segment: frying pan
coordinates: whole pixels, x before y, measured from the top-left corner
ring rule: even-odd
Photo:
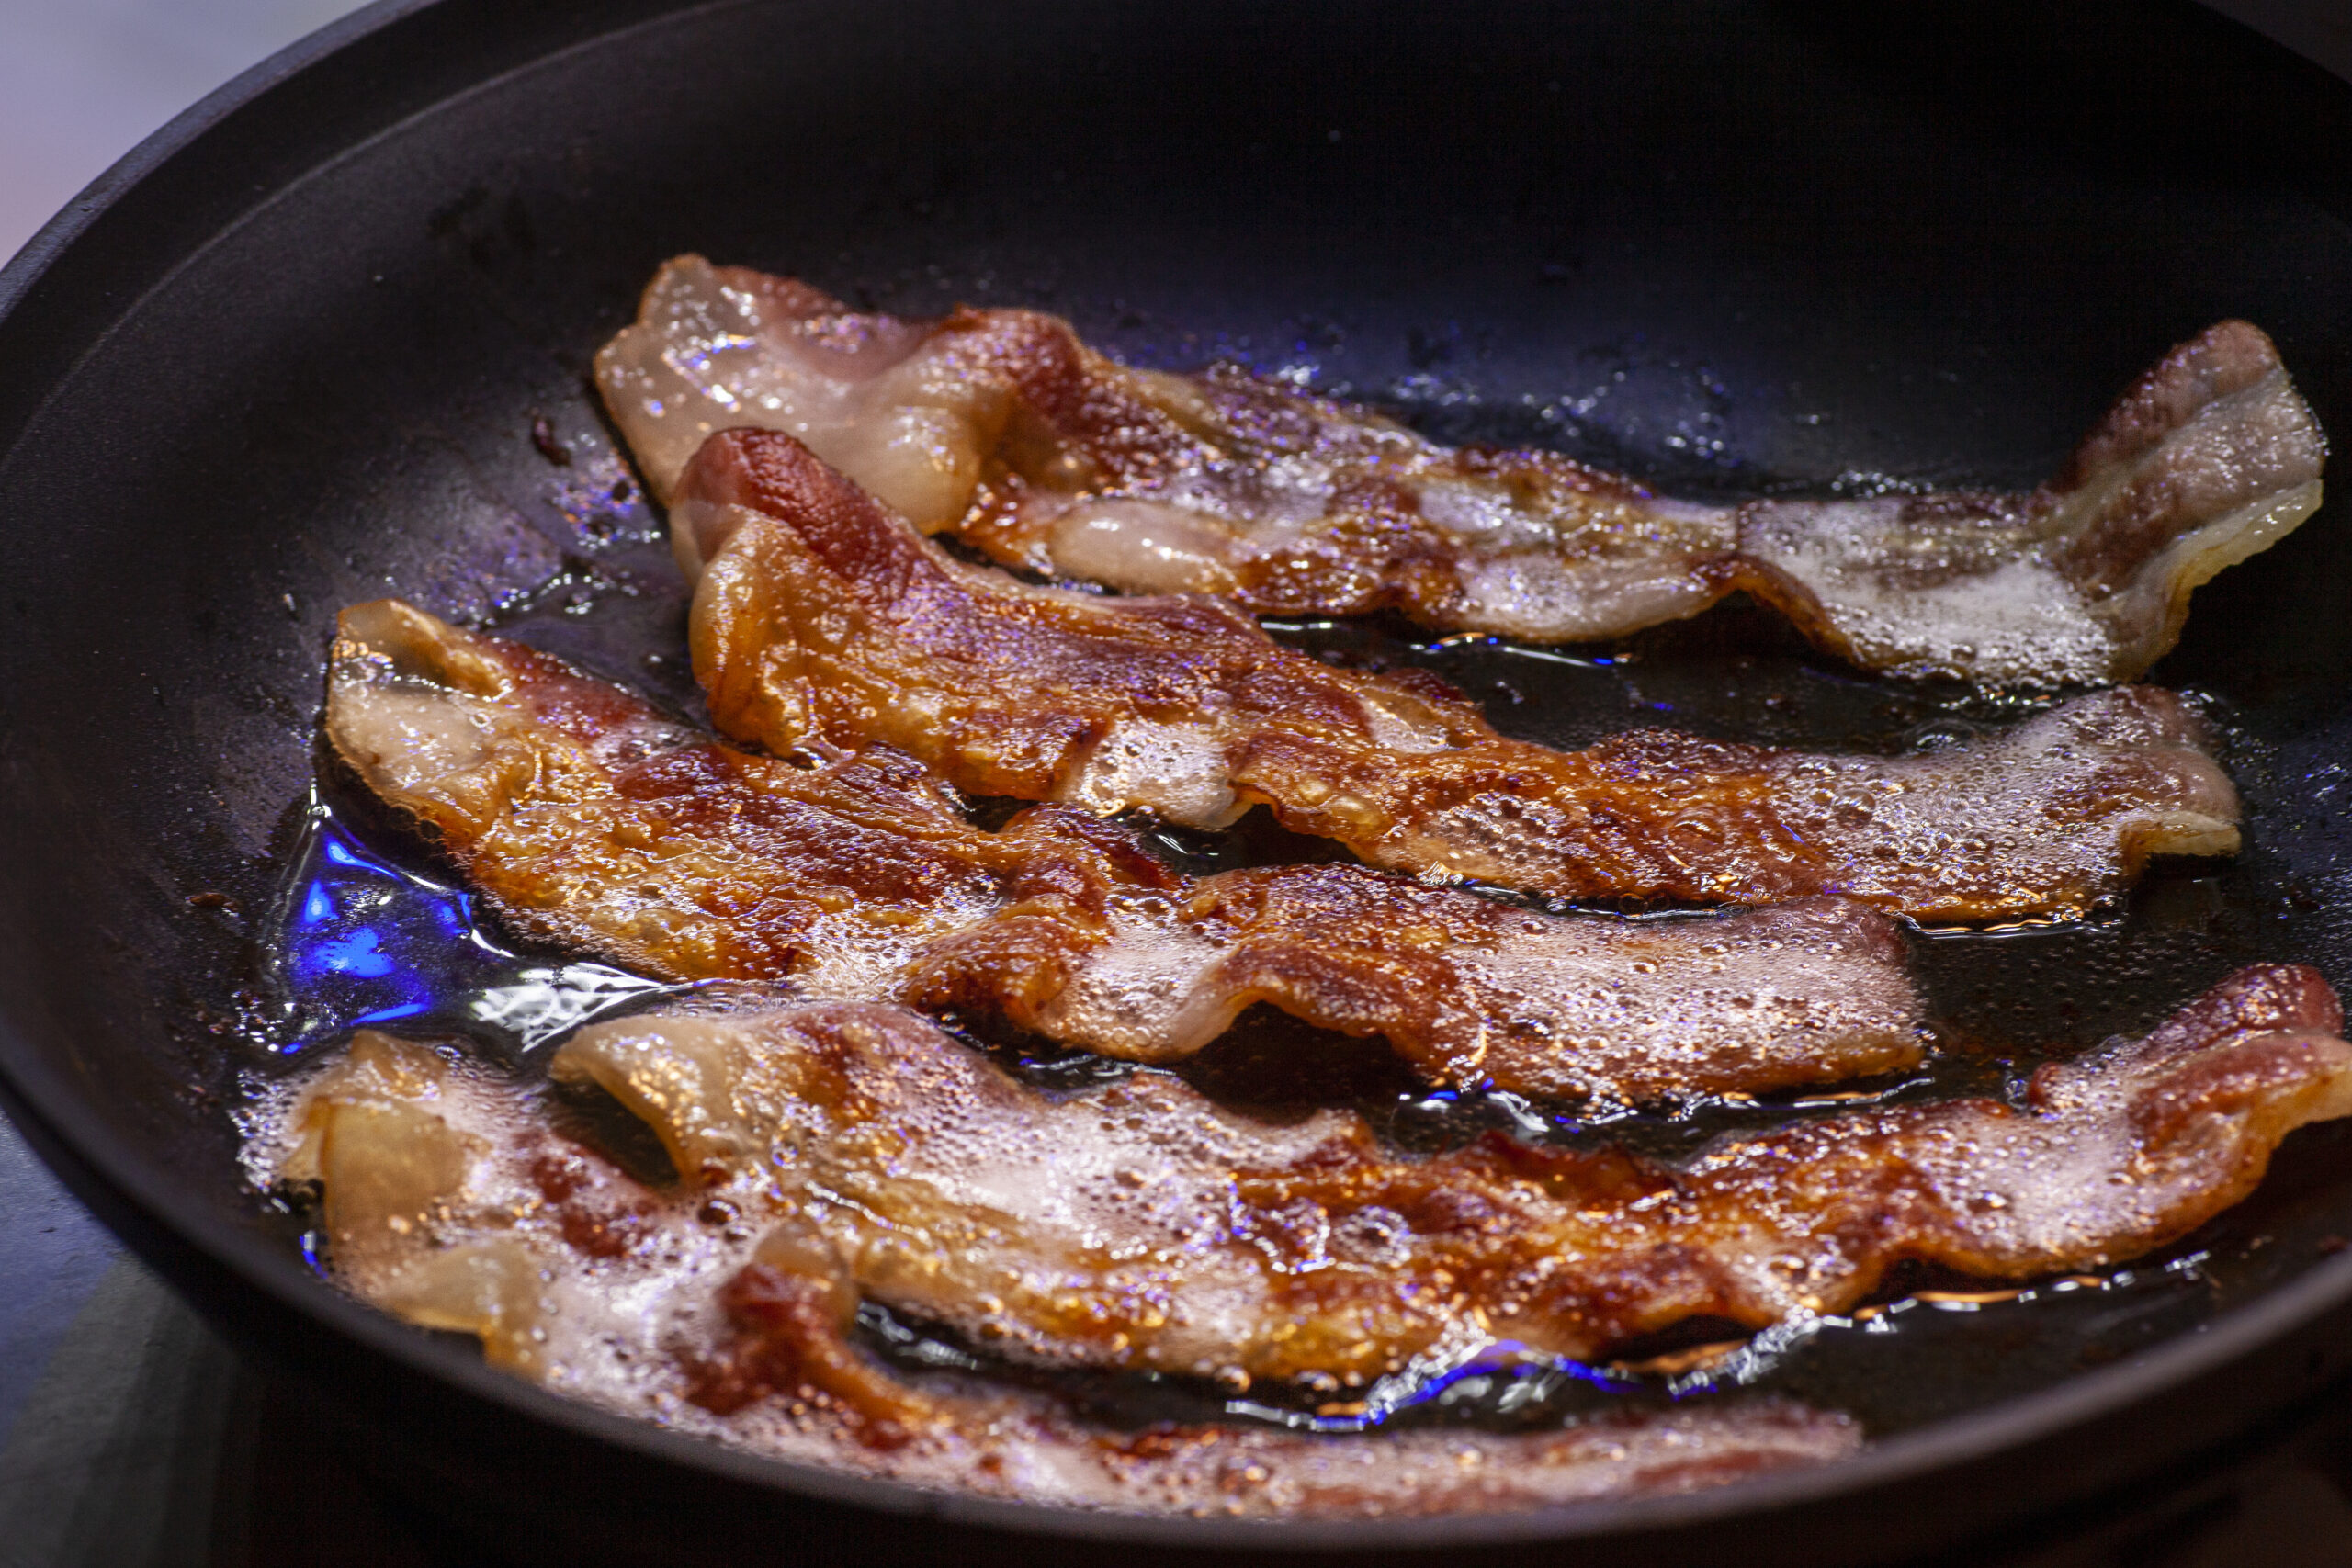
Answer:
[[[105,177],[0,274],[0,1092],[28,1136],[89,1203],[242,1344],[295,1373],[387,1476],[523,1558],[670,1563],[790,1549],[816,1561],[1234,1561],[1346,1551],[1390,1561],[1860,1561],[1978,1538],[2245,1437],[2352,1363],[2352,1138],[2308,1130],[2250,1210],[2169,1256],[2182,1282],[2144,1333],[2077,1326],[1916,1344],[1812,1385],[1909,1412],[1858,1459],[1698,1494],[1492,1517],[1283,1524],[1080,1515],[910,1491],[726,1451],[551,1398],[326,1289],[239,1175],[232,1110],[270,1062],[245,1043],[256,920],[311,768],[323,639],[341,604],[395,591],[443,614],[526,619],[526,635],[687,700],[675,669],[615,667],[616,649],[676,637],[675,590],[606,570],[604,620],[533,613],[517,593],[553,576],[596,580],[590,533],[648,529],[582,374],[658,260],[683,249],[800,275],[880,309],[1040,303],[1133,359],[1182,367],[1229,356],[1371,399],[1447,438],[1544,442],[1696,496],[2037,481],[2116,391],[2170,344],[2228,314],[2267,328],[2327,428],[2352,432],[2352,90],[2249,32],[2185,3],[1846,6],[1750,0],[1405,5],[725,0],[393,0],[325,30],[207,101]],[[2193,690],[2222,721],[2250,807],[2248,852],[2231,868],[2163,872],[2125,910],[2083,929],[1916,942],[1954,1035],[2075,1048],[2151,1020],[2238,962],[2302,959],[2350,983],[2351,537],[2336,503],[2284,545],[2210,585],[2157,681]],[[1864,742],[1899,744],[1927,703],[1849,681],[1736,610],[1658,634],[1610,692],[1705,729],[1760,733],[1755,681],[1816,689]],[[1599,722],[1545,686],[1513,723],[1555,737]],[[2003,1384],[2053,1340],[2080,1353]]]

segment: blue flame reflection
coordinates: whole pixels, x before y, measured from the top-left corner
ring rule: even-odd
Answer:
[[[370,847],[325,803],[314,797],[308,807],[266,942],[269,1043],[281,1053],[297,1054],[360,1027],[429,1022],[502,1038],[526,1051],[548,1043],[594,1018],[688,987],[666,985],[596,963],[553,963],[519,954],[491,937],[469,892],[412,868]]]
[[[1492,1341],[1470,1355],[1414,1365],[1374,1382],[1360,1400],[1324,1405],[1313,1413],[1240,1400],[1227,1402],[1227,1413],[1276,1423],[1295,1429],[1328,1433],[1361,1432],[1379,1427],[1408,1410],[1430,1405],[1475,1404],[1483,1411],[1505,1415],[1550,1403],[1570,1383],[1584,1383],[1607,1393],[1623,1393],[1643,1387],[1643,1381],[1619,1369],[1537,1353],[1515,1341]]]

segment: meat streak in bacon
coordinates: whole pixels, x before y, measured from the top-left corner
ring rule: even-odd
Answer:
[[[1474,706],[1427,677],[1341,671],[1277,644],[1230,605],[1196,597],[1112,598],[1029,585],[954,559],[786,434],[734,430],[710,438],[680,479],[675,521],[709,556],[692,618],[695,664],[721,729],[780,750],[814,740],[904,750],[973,794],[1068,802],[1100,812],[1142,807],[1180,822],[1214,826],[1262,801],[1293,830],[1339,840],[1367,863],[1427,877],[1476,879],[1561,897],[1763,902],[1834,890],[1931,922],[1981,922],[2078,915],[2131,882],[2152,853],[2224,854],[2237,848],[2237,797],[2177,698],[2150,687],[2097,693],[1967,744],[1901,758],[1815,755],[1640,730],[1570,753],[1500,737]]]
[[[1192,1055],[1259,1000],[1322,1027],[1384,1037],[1430,1082],[1494,1085],[1529,1094],[1652,1100],[1886,1072],[1918,1061],[1922,1034],[1900,942],[1884,918],[1852,901],[1824,897],[1731,916],[1644,919],[1544,914],[1340,864],[1255,868],[1197,880],[1177,874],[1119,828],[1065,807],[1034,807],[995,833],[975,827],[920,764],[885,750],[795,761],[737,751],[662,718],[639,699],[512,642],[460,632],[395,601],[346,610],[331,665],[326,733],[379,797],[424,823],[473,884],[520,930],[668,978],[784,982],[805,997],[906,999],[999,1014],[1074,1046],[1149,1062]]]
[[[666,500],[701,441],[716,431],[755,426],[791,433],[928,530],[951,530],[1006,563],[1142,592],[1217,592],[1262,614],[1358,614],[1393,606],[1429,625],[1542,641],[1605,638],[1700,611],[1739,589],[1776,605],[1822,648],[1872,670],[2007,684],[2133,680],[2177,641],[2195,587],[2290,532],[2318,506],[2324,440],[2264,333],[2244,321],[2223,321],[2175,349],[2126,393],[2050,482],[2029,493],[1950,492],[1712,507],[1681,502],[1547,452],[1444,448],[1369,412],[1223,367],[1193,377],[1130,368],[1089,349],[1060,319],[1024,310],[961,309],[933,321],[857,312],[807,284],[680,256],[649,285],[638,321],[605,347],[596,368],[606,402],[652,486]]]

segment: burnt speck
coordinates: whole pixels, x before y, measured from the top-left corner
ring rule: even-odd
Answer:
[[[201,891],[188,896],[187,902],[193,908],[208,910],[219,910],[233,912],[237,907],[234,900],[225,894],[216,891]]]
[[[532,443],[542,457],[551,463],[560,466],[569,466],[572,459],[571,453],[558,437],[548,421],[542,416],[534,418],[530,432]],[[619,498],[617,486],[615,498]]]
[[[581,518],[577,525],[582,541],[592,547],[600,547],[609,545],[628,528],[628,520],[606,513],[598,513]]]
[[[630,500],[634,492],[634,488],[630,479],[625,476],[614,482],[609,491],[610,499],[617,503],[625,503]]]
[[[428,232],[436,239],[448,239],[457,235],[468,218],[489,199],[489,192],[476,185],[432,213],[427,220]]]

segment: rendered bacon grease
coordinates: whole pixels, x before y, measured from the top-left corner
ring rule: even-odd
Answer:
[[[1872,670],[2006,685],[2133,680],[2177,641],[2194,588],[2290,532],[2318,506],[2324,440],[2265,334],[2244,321],[2224,321],[2174,349],[2125,394],[2051,482],[2027,494],[1962,492],[1715,508],[1677,502],[1549,453],[1444,448],[1371,412],[1225,368],[1187,377],[1124,367],[1084,345],[1065,321],[1026,310],[963,309],[927,321],[855,311],[810,285],[687,256],[665,264],[646,290],[639,317],[599,355],[596,378],[639,466],[664,501],[707,435],[744,426],[788,432],[925,529],[953,531],[1002,562],[1142,593],[1217,593],[1256,613],[1353,615],[1393,606],[1429,625],[1544,642],[1606,638],[1697,612],[1742,589],[1775,605],[1823,649]]]
[[[909,758],[880,750],[800,765],[722,747],[661,717],[639,699],[514,643],[459,631],[395,601],[346,611],[331,664],[326,734],[379,798],[425,822],[479,889],[521,929],[668,979],[760,980],[820,998],[891,998],[1001,1014],[1060,1042],[1130,1060],[1164,1061],[1193,1054],[1258,1000],[1329,1029],[1384,1036],[1430,1082],[1648,1101],[1895,1071],[1920,1059],[1920,1018],[1899,941],[1884,918],[1851,900],[1814,898],[1770,909],[1672,920],[1545,915],[1346,865],[1261,866],[1199,880],[1175,874],[1121,829],[1064,807],[1035,807],[995,833],[975,827],[931,776]]]
[[[922,759],[964,790],[1216,825],[1262,801],[1293,830],[1339,840],[1367,863],[1435,878],[1472,878],[1560,897],[1764,901],[1835,891],[1934,923],[2075,917],[2134,881],[2150,854],[2222,854],[2237,849],[2238,800],[2195,719],[2170,693],[2133,687],[2081,697],[2006,731],[1920,755],[1888,759],[1799,753],[1645,729],[1567,753],[1499,736],[1475,706],[1425,677],[1341,671],[1277,644],[1230,605],[1197,598],[1107,598],[1034,586],[955,560],[786,434],[741,430],[713,436],[684,471],[672,525],[711,554],[693,609],[695,666],[722,730],[780,750],[816,740],[893,747]]]

